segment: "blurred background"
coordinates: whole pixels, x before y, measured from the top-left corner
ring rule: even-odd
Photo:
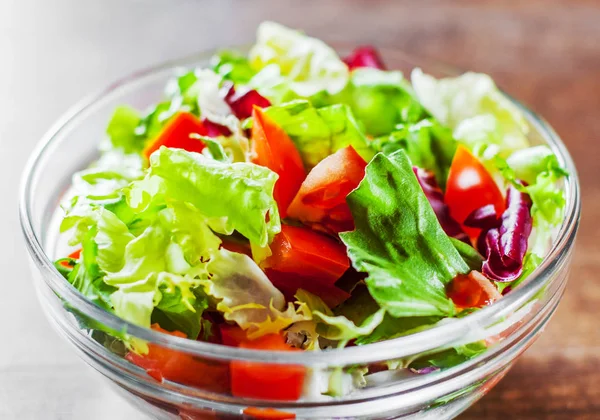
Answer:
[[[600,419],[600,330],[598,316],[600,305],[600,229],[595,218],[600,212],[600,170],[598,165],[600,136],[600,4],[597,0],[507,2],[503,1],[416,1],[350,0],[309,1],[55,0],[0,0],[0,265],[3,274],[0,287],[0,419],[93,419],[134,420],[142,418],[111,392],[92,370],[84,365],[51,329],[43,317],[35,298],[17,219],[17,182],[30,151],[52,122],[82,97],[137,69],[214,47],[252,42],[257,24],[269,18],[331,41],[397,48],[418,56],[439,60],[458,67],[491,74],[500,86],[544,116],[564,140],[577,163],[583,186],[584,213],[568,292],[546,332],[490,394],[460,418],[464,419]]]

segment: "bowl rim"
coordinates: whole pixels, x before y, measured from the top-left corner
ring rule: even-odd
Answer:
[[[520,286],[493,304],[462,318],[410,335],[361,346],[315,352],[290,353],[236,348],[171,336],[132,324],[96,306],[62,277],[45,251],[41,239],[35,232],[32,219],[32,204],[35,193],[34,181],[39,175],[39,166],[49,152],[59,143],[62,132],[82,118],[105,100],[167,71],[175,72],[178,68],[206,65],[213,54],[223,48],[217,48],[190,55],[136,71],[112,83],[78,102],[60,117],[42,137],[28,159],[21,180],[19,200],[19,218],[27,249],[47,285],[74,308],[95,320],[116,331],[126,331],[129,335],[158,345],[185,352],[201,357],[222,360],[266,361],[277,364],[290,364],[312,366],[342,366],[352,364],[363,364],[393,359],[443,346],[485,324],[487,320],[508,315],[522,306],[539,291],[567,260],[573,247],[580,220],[581,206],[580,184],[574,162],[560,138],[547,122],[524,105],[508,95],[509,99],[522,111],[528,121],[540,134],[569,173],[569,177],[565,180],[566,204],[563,221],[553,245],[542,262]],[[383,57],[393,55],[413,66],[432,66],[431,61],[393,49],[380,48]],[[447,73],[453,68],[433,61],[433,65]],[[242,51],[244,46],[233,46]]]

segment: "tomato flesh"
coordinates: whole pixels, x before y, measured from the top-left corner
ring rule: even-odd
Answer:
[[[468,274],[460,274],[451,281],[447,287],[447,294],[457,307],[461,308],[480,308],[490,304],[502,297],[500,293],[490,280],[477,271],[473,271]]]
[[[346,201],[346,196],[359,185],[364,176],[367,163],[350,145],[320,161],[310,172],[301,186],[288,209],[288,215],[307,224],[319,226],[329,232],[336,233],[355,229],[351,213]]]
[[[299,227],[282,224],[280,233],[276,235],[270,246],[272,253],[261,265],[265,268],[286,273],[294,273],[303,277],[312,277],[325,285],[333,285],[344,273],[350,265],[344,245],[329,237],[305,227]]]
[[[184,112],[179,112],[168,121],[156,138],[150,141],[143,150],[142,154],[148,159],[153,152],[157,150],[162,146],[172,148],[183,149],[187,151],[200,153],[205,148],[205,144],[201,141],[190,137],[191,134],[208,135],[207,129],[197,117],[190,113]]]
[[[237,325],[221,324],[219,327],[220,331],[222,344],[233,347],[237,347],[243,342],[248,340],[246,332],[241,328]]]
[[[459,145],[450,168],[444,199],[450,210],[451,216],[460,223],[467,234],[474,240],[481,230],[464,226],[465,219],[475,210],[489,204],[494,206],[497,216],[500,217],[505,209],[505,198],[492,177],[480,161],[463,145]]]
[[[288,365],[281,365],[241,361],[231,361],[231,375],[232,395],[239,397],[272,400],[287,400],[294,401],[300,398],[306,373],[304,366]],[[276,334],[270,334],[251,341],[243,341],[238,347],[248,349],[283,351],[301,351],[289,346],[282,335]]]
[[[298,289],[302,289],[318,296],[331,308],[338,306],[349,298],[350,294],[335,286],[325,284],[316,277],[299,275],[295,273],[288,273],[268,269],[264,271],[275,287],[277,287],[284,295],[288,301],[293,301],[296,293]]]
[[[149,376],[160,382],[167,380],[215,392],[224,393],[229,391],[229,370],[227,365],[216,362],[209,364],[184,353],[153,344],[148,344],[148,354],[142,355],[130,352],[126,355],[126,359],[138,366],[146,370]],[[169,332],[154,324],[151,329],[177,337],[187,338],[185,334],[179,331]]]
[[[274,187],[274,197],[277,203],[281,218],[285,218],[287,214],[287,209],[300,187],[306,175],[301,157],[293,142],[284,130],[265,114],[261,108],[254,106],[252,114],[253,122],[251,140],[251,161],[256,164],[267,167],[277,173],[279,177]]]
[[[243,410],[244,418],[255,420],[281,420],[296,419],[296,414],[292,413],[281,411],[271,408],[263,408],[249,407]]]

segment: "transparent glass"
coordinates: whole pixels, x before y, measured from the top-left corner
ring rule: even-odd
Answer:
[[[392,418],[415,419],[452,419],[481,397],[503,377],[519,355],[532,344],[556,309],[566,284],[580,213],[580,191],[575,167],[564,145],[547,123],[516,101],[517,106],[525,113],[532,130],[531,141],[535,144],[547,143],[571,174],[565,183],[567,202],[564,220],[554,244],[544,261],[525,283],[496,303],[463,318],[408,336],[374,344],[327,351],[295,353],[254,351],[194,341],[166,335],[132,325],[104,311],[87,300],[56,271],[52,262],[55,258],[55,233],[51,218],[62,196],[69,186],[71,175],[97,157],[97,148],[114,107],[119,104],[129,104],[142,110],[162,98],[165,84],[177,67],[206,66],[210,53],[168,63],[127,77],[80,104],[58,121],[42,140],[30,159],[23,178],[20,202],[20,217],[39,299],[48,317],[61,335],[70,342],[85,361],[109,379],[118,391],[143,411],[157,418],[174,419],[235,418],[261,418],[261,414],[243,413],[247,407],[271,407],[280,411],[279,418],[327,419],[332,418],[375,419]],[[229,391],[229,367],[232,362],[245,362],[277,369],[296,366],[309,372],[305,385],[314,389],[322,388],[324,373],[336,374],[350,367],[374,366],[391,361],[407,361],[451,347],[482,340],[487,343],[488,348],[483,354],[449,369],[421,375],[402,369],[371,375],[365,387],[339,397],[327,398],[315,393],[298,401],[250,400],[233,396]],[[146,341],[154,349],[168,349],[174,355],[191,360],[203,379],[190,384],[156,380],[126,358],[124,347],[112,338],[114,331],[126,331],[128,335]],[[408,72],[416,65],[437,76],[456,74],[454,70],[393,51],[382,51],[388,67]]]

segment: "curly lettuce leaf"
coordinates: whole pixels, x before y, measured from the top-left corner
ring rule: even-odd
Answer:
[[[138,111],[128,106],[122,105],[116,108],[108,124],[106,131],[113,147],[122,150],[126,153],[133,153],[140,152],[144,146],[143,138],[136,134],[136,129],[141,121],[141,117]]]
[[[222,312],[226,320],[235,322],[243,329],[247,330],[249,339],[272,333],[278,333],[296,322],[303,321],[310,319],[303,313],[297,311],[293,304],[286,305],[284,296],[270,281],[265,274],[251,258],[246,255],[222,249],[211,259],[206,268],[210,278],[202,282],[206,294],[218,301],[216,308]]]
[[[112,307],[111,295],[117,290],[103,281],[104,275],[97,262],[97,255],[98,249],[94,239],[96,233],[96,229],[92,227],[84,236],[82,240],[82,250],[80,258],[78,262],[73,268],[68,275],[67,280],[88,299],[102,308],[109,311]]]
[[[539,174],[543,172],[550,171],[556,172],[559,174],[567,175],[567,172],[561,168],[556,157],[548,146],[544,145],[539,145],[516,151],[507,158],[506,162],[513,172],[514,178],[524,181],[528,184],[536,183],[536,179]]]
[[[94,265],[85,264],[74,269],[68,276],[73,276],[73,285],[89,296],[87,283],[92,281],[95,288],[104,291],[102,307],[137,325],[149,327],[154,316],[169,321],[169,328],[182,331],[192,338],[196,338],[200,330],[201,314],[207,305],[205,296],[197,293],[204,270],[205,263],[220,247],[220,239],[208,228],[206,218],[187,203],[175,202],[156,204],[155,200],[162,201],[161,197],[153,196],[148,199],[148,206],[141,208],[130,208],[124,198],[111,208],[88,204],[87,218],[79,222],[82,227],[85,223],[87,230],[82,245],[86,263],[93,256]],[[73,228],[79,228],[75,235],[81,235],[82,228],[76,224]],[[66,221],[75,216],[67,215]]]
[[[352,71],[350,82],[344,92],[331,98],[331,101],[346,103],[350,106],[354,115],[365,127],[366,132],[374,136],[380,136],[392,132],[398,123],[414,123],[425,117],[425,110],[414,97],[410,84],[404,79],[400,71],[385,71],[372,68],[359,68]]]
[[[310,168],[314,166],[324,158],[344,147],[351,145],[367,162],[375,155],[368,144],[364,134],[359,127],[348,106],[339,104],[316,109],[310,102],[303,100],[298,100],[279,106],[272,106],[265,111],[275,122],[281,126],[292,139],[297,147],[306,166]]]
[[[378,153],[367,167],[365,177],[357,189],[348,195],[347,199],[356,227],[354,231],[340,234],[341,239],[347,246],[350,259],[357,270],[368,273],[366,283],[375,301],[391,315],[395,317],[430,316],[452,316],[455,312],[454,303],[446,296],[445,285],[460,273],[467,273],[469,269],[440,225],[414,174],[408,157],[404,151],[400,150],[390,156]]]
[[[251,67],[258,72],[269,66],[278,68],[278,77],[286,81],[290,89],[301,97],[309,97],[323,91],[333,94],[340,92],[347,84],[349,76],[349,71],[347,65],[341,61],[335,51],[321,40],[307,36],[299,32],[273,22],[262,22],[258,28],[256,44],[250,49],[249,58]],[[265,93],[261,86],[257,86],[260,92]],[[273,76],[267,79],[273,80]],[[252,83],[255,87],[257,82]]]
[[[224,163],[210,159],[200,154],[162,147],[150,157],[150,173],[162,179],[165,197],[174,200],[189,202],[204,216],[212,221],[221,220],[224,231],[219,233],[230,234],[236,230],[258,246],[266,246],[280,230],[280,219],[276,203],[273,197],[273,189],[278,175],[267,168],[249,163]]]
[[[455,139],[470,145],[480,142],[497,145],[503,149],[512,150],[528,147],[527,133],[528,127],[525,117],[517,107],[498,89],[492,79],[488,75],[469,72],[457,77],[440,79],[427,75],[418,68],[412,71],[411,79],[417,97],[423,106],[438,120],[444,125],[452,128]]]
[[[569,173],[561,166],[556,157],[547,146],[536,146],[514,152],[506,160],[498,156],[494,156],[492,160],[494,166],[502,175],[505,180],[521,191],[528,194],[532,202],[531,214],[533,221],[533,231],[530,237],[529,251],[542,258],[546,253],[553,240],[558,226],[562,223],[566,201],[562,181]],[[527,181],[528,185],[522,186],[521,180]]]
[[[329,340],[337,341],[339,347],[343,347],[350,341],[371,334],[376,327],[382,322],[385,314],[385,309],[377,309],[372,313],[367,315],[358,322],[354,321],[343,315],[335,315],[323,301],[319,297],[301,289],[295,295],[297,301],[306,312],[307,316],[313,321],[315,334]]]
[[[208,299],[197,286],[198,281],[187,276],[180,276],[169,273],[160,273],[158,279],[158,290],[157,297],[158,303],[152,312],[151,321],[153,323],[157,322],[161,327],[170,331],[180,331],[184,333],[189,337],[193,339],[199,336],[204,320],[202,318],[203,311],[208,308]]]

